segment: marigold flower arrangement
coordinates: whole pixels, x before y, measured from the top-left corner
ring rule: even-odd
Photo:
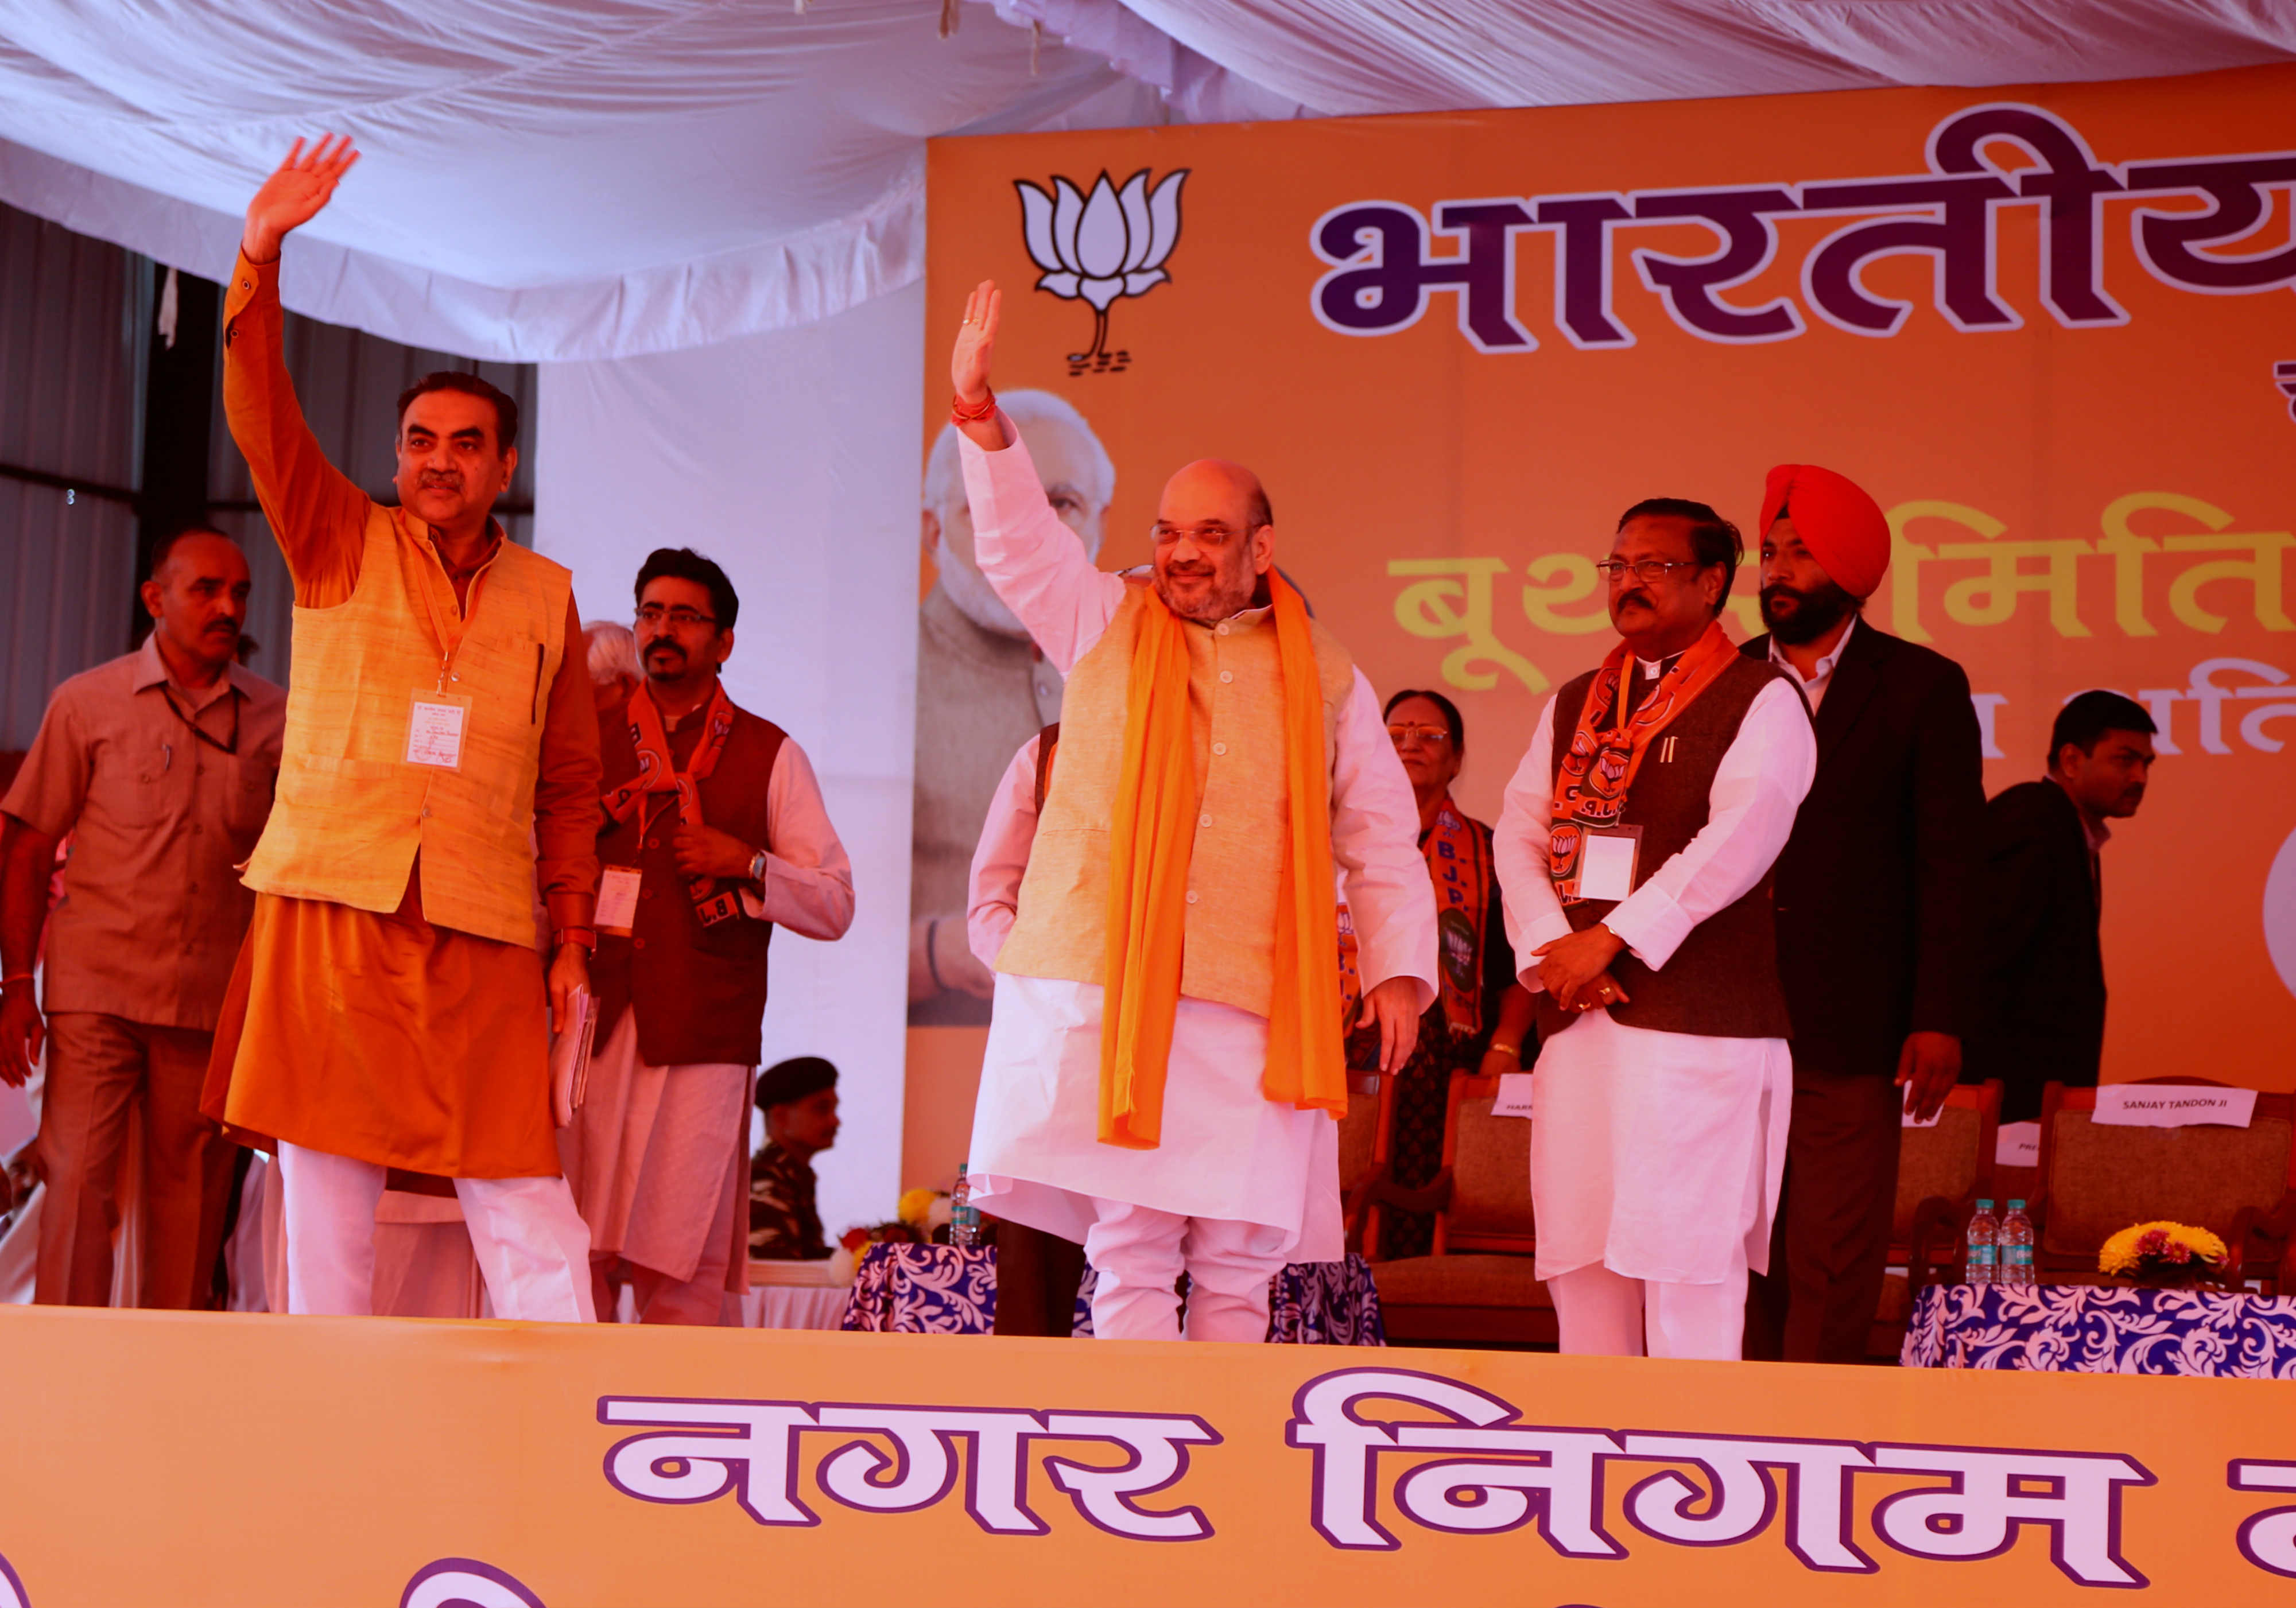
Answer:
[[[2161,1282],[2181,1282],[2201,1276],[2220,1276],[2230,1260],[2226,1246],[2218,1235],[2207,1230],[2166,1220],[2135,1225],[2111,1236],[2101,1248],[2098,1268],[2104,1273]]]

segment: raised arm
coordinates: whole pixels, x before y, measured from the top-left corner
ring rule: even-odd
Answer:
[[[1064,676],[1101,636],[1123,600],[1125,584],[1119,577],[1098,570],[1078,537],[1054,512],[1016,427],[995,405],[989,377],[1002,294],[986,280],[971,293],[952,356],[953,417],[961,432],[960,453],[974,536],[974,560],[982,575],[1026,628],[1048,660]]]
[[[357,486],[329,464],[300,414],[285,365],[277,277],[283,237],[319,212],[357,156],[347,137],[323,138],[307,152],[300,139],[249,205],[239,258],[225,301],[224,394],[228,426],[250,468],[258,501],[283,554],[301,606],[324,608],[347,600],[355,586],[368,499]]]

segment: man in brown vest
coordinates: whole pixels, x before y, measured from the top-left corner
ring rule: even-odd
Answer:
[[[373,1309],[375,1213],[391,1169],[451,1178],[497,1317],[566,1321],[592,1318],[587,1235],[560,1169],[551,1107],[547,1034],[588,978],[600,808],[596,720],[568,570],[507,540],[490,512],[517,465],[515,401],[471,373],[430,374],[399,400],[396,508],[377,504],[327,462],[299,413],[283,359],[278,261],[284,235],[318,213],[356,157],[346,139],[300,144],[252,200],[225,307],[225,399],[229,423],[294,582],[294,665],[275,806],[243,878],[258,897],[218,1029],[202,1108],[242,1136],[275,1144],[284,1190],[288,1310],[358,1315]],[[537,932],[537,893],[551,931],[547,977]]]
[[[1597,669],[1567,683],[1546,707],[1507,794],[1494,847],[1510,932],[1542,1016],[1530,1174],[1538,1227],[1537,1271],[1553,1293],[1564,1352],[1721,1358],[1739,1356],[1749,1270],[1766,1268],[1792,1092],[1787,1011],[1777,972],[1769,877],[1815,772],[1816,743],[1802,697],[1775,666],[1739,654],[1718,625],[1742,548],[1737,530],[1703,503],[1657,498],[1628,510],[1605,562],[1611,617],[1623,639]]]
[[[1051,507],[1028,451],[988,388],[998,295],[987,283],[973,292],[953,357],[954,406],[980,569],[1066,681],[1059,753],[999,970],[970,1154],[972,1196],[987,1211],[1083,1243],[1097,1275],[1094,1328],[1103,1338],[1176,1338],[1177,1276],[1189,1273],[1188,1338],[1259,1341],[1267,1333],[1269,1278],[1285,1263],[1341,1257],[1335,1112],[1347,1103],[1333,888],[1343,870],[1366,983],[1361,1020],[1380,1030],[1386,1071],[1404,1064],[1433,990],[1436,939],[1432,894],[1416,844],[1416,808],[1368,684],[1274,567],[1275,521],[1259,480],[1240,465],[1205,459],[1176,473],[1160,498],[1152,576],[1105,574]]]
[[[742,1209],[752,1073],[760,1058],[769,945],[777,923],[821,941],[842,937],[854,914],[851,870],[804,751],[777,726],[733,705],[718,675],[734,645],[739,596],[718,564],[682,547],[652,552],[636,577],[636,643],[646,679],[602,733],[605,806],[596,978],[599,1021],[585,1101],[561,1138],[564,1161],[589,1229],[598,1306],[611,1311],[608,1286],[626,1273],[640,1322],[715,1325],[746,1284],[748,1216]]]

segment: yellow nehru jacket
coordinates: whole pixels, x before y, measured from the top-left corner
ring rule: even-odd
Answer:
[[[243,881],[259,892],[388,914],[399,907],[417,851],[421,851],[422,915],[436,926],[531,948],[537,941],[533,805],[548,693],[563,655],[571,574],[563,567],[506,540],[470,587],[473,611],[466,626],[447,577],[419,526],[396,509],[371,509],[357,588],[346,603],[293,611],[293,670],[275,803]],[[408,762],[408,740],[414,698],[439,701],[445,650],[439,628],[461,637],[442,689],[448,699],[469,698],[457,769]]]
[[[1282,688],[1275,622],[1264,608],[1212,627],[1185,621],[1198,803],[1189,872],[1181,994],[1270,1015],[1277,898],[1288,824]],[[1066,685],[1058,756],[1020,894],[1018,918],[996,961],[1003,972],[1103,984],[1110,860],[1108,836],[1122,766],[1128,680],[1146,590],[1134,586],[1102,638],[1076,666]],[[1323,707],[1326,762],[1334,752],[1337,717],[1353,691],[1353,660],[1335,637],[1310,622]]]

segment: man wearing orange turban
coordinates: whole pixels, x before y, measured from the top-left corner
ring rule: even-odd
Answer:
[[[1887,570],[1891,531],[1874,497],[1842,475],[1815,465],[1784,464],[1769,471],[1761,510],[1760,609],[1770,633],[1743,644],[1744,654],[1783,667],[1803,690],[1816,722],[1818,770],[1775,873],[1779,970],[1792,1020],[1794,1094],[1784,1185],[1768,1272],[1751,1283],[1746,1355],[1792,1360],[1862,1361],[1882,1284],[1893,1214],[1901,1113],[1932,1117],[1958,1077],[1972,995],[1973,878],[1983,820],[1980,740],[1965,675],[1954,660],[1884,633],[1860,615]]]

